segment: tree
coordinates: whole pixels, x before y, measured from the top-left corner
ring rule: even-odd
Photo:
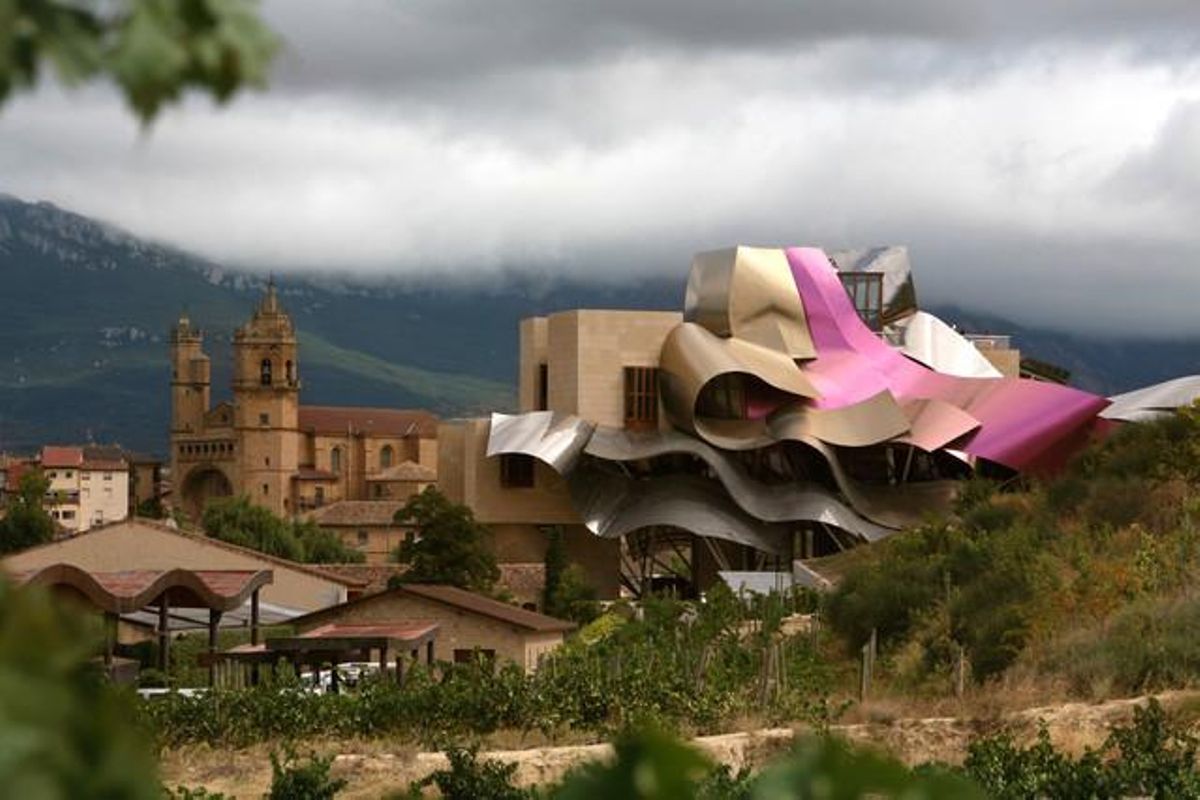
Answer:
[[[311,563],[355,563],[365,560],[361,552],[345,546],[335,534],[322,530],[310,521],[290,522],[275,515],[267,509],[253,504],[244,496],[211,501],[205,509],[202,520],[205,531],[211,537],[268,554],[295,561]]]
[[[253,0],[118,0],[114,2],[55,0],[0,0],[0,104],[15,90],[36,86],[44,61],[53,64],[61,81],[73,85],[103,76],[114,80],[141,121],[150,122],[165,104],[176,102],[185,89],[201,89],[223,103],[245,86],[262,86],[278,46],[277,39],[258,17]]]
[[[597,618],[601,612],[594,587],[590,584],[582,567],[578,564],[572,563],[563,572],[556,592],[552,599],[551,605],[545,607],[547,614],[582,624],[586,624]]]
[[[102,641],[97,619],[55,602],[49,593],[37,588],[14,588],[0,579],[0,753],[0,784],[6,797],[98,797],[154,800],[161,797],[153,746],[145,726],[129,723],[138,716],[130,693],[119,690],[103,678],[93,659]]]
[[[448,584],[476,591],[488,591],[500,576],[487,529],[476,522],[470,508],[452,502],[433,486],[410,498],[395,516],[395,523],[415,526],[418,535],[401,544],[393,554],[395,560],[408,565],[408,569],[401,578],[403,582]]]
[[[203,528],[209,536],[234,544],[295,561],[302,561],[304,556],[303,548],[288,523],[272,514],[268,509],[252,504],[245,495],[212,501],[205,508],[202,519]]]
[[[331,564],[336,563],[360,563],[366,560],[362,552],[346,545],[336,533],[320,528],[313,521],[294,522],[293,529],[304,549],[304,560],[309,563]]]
[[[551,610],[555,604],[563,574],[568,565],[568,561],[561,527],[556,525],[551,527],[548,533],[547,547],[544,559],[544,584],[542,596],[542,605],[548,614],[553,614]]]
[[[590,586],[581,567],[568,561],[561,527],[555,526],[550,530],[544,563],[545,567],[545,576],[542,607],[546,614],[584,624],[593,620],[599,613],[595,590]]]
[[[9,503],[5,516],[0,519],[0,553],[10,553],[50,541],[55,533],[55,525],[43,506],[43,500],[49,487],[49,482],[38,469],[24,473],[21,477],[17,494]]]

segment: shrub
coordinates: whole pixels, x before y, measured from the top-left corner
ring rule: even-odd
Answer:
[[[1132,725],[1113,727],[1104,745],[1099,751],[1088,749],[1076,761],[1055,750],[1044,727],[1040,729],[1035,743],[1025,749],[1017,746],[1009,735],[1001,734],[980,739],[971,744],[962,769],[992,797],[1002,800],[1021,800],[1032,797],[1196,797],[1200,792],[1200,775],[1196,766],[1197,740],[1169,721],[1158,702],[1152,699],[1147,707],[1137,707]]]
[[[322,758],[312,753],[305,763],[300,763],[292,749],[286,747],[282,757],[274,751],[269,754],[273,773],[271,786],[267,796],[271,800],[330,800],[347,785],[345,779],[333,779],[329,773],[333,760],[332,756]]]
[[[535,792],[515,787],[512,782],[517,764],[505,764],[491,760],[480,762],[477,757],[477,749],[452,748],[446,752],[449,763],[449,769],[438,770],[421,780],[412,783],[409,788],[409,798],[419,798],[423,796],[423,789],[434,785],[445,800],[524,800],[536,797]]]
[[[1039,671],[1063,675],[1075,692],[1086,695],[1096,686],[1110,687],[1120,694],[1135,694],[1188,684],[1200,673],[1200,642],[1195,634],[1200,628],[1200,598],[1185,597],[1168,599],[1157,598],[1138,601],[1120,609],[1108,622],[1084,628],[1052,644],[1037,664]]]

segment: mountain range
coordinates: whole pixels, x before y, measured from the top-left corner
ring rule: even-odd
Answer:
[[[231,334],[250,315],[267,276],[214,262],[54,206],[0,195],[0,451],[26,451],[51,442],[117,442],[134,449],[164,453],[169,419],[167,334],[183,311],[206,332],[206,349],[213,360],[214,401],[228,395]],[[517,323],[522,317],[575,307],[680,308],[686,273],[613,285],[514,273],[485,283],[434,280],[373,282],[336,277],[281,277],[276,284],[299,332],[305,403],[427,408],[445,416],[513,408],[517,362]],[[1024,354],[1068,368],[1081,388],[1110,394],[1178,375],[1200,372],[1200,341],[1086,338],[1024,326],[975,310],[937,306],[929,310],[969,331],[1010,333]]]

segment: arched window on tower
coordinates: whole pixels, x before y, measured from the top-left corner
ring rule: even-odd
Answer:
[[[341,471],[341,459],[342,453],[340,447],[335,447],[331,450],[330,457],[330,465],[332,473],[339,474]]]
[[[285,372],[287,382],[289,386],[294,386],[296,382],[296,378],[294,362],[288,359],[285,366],[286,371]]]
[[[380,469],[382,470],[390,468],[393,465],[394,451],[391,445],[386,445],[381,449],[380,456]]]
[[[260,381],[262,385],[267,386],[272,385],[272,364],[270,359],[262,359],[260,367]]]

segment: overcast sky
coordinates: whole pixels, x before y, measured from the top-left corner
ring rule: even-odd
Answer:
[[[264,6],[268,20],[287,42],[270,89],[217,109],[201,98],[166,113],[145,136],[115,94],[103,87],[66,92],[49,85],[0,109],[0,191],[53,202],[240,267],[389,274],[485,274],[512,267],[615,279],[645,273],[685,277],[692,252],[733,244],[910,245],[921,299],[996,311],[1024,322],[1123,333],[1200,333],[1200,3],[1195,0],[775,0],[771,2],[611,0],[277,1]]]

